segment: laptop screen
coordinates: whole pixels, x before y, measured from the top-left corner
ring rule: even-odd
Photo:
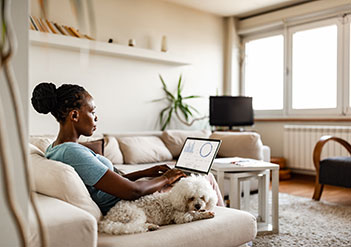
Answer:
[[[192,172],[207,174],[210,170],[213,162],[218,152],[221,141],[212,139],[196,138],[188,137],[185,142],[183,146],[182,150],[175,166],[175,168]]]

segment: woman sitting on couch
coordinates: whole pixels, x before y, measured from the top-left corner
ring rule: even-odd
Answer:
[[[64,84],[57,88],[53,83],[40,83],[33,91],[31,102],[37,112],[45,114],[50,112],[60,124],[60,129],[56,140],[50,145],[46,151],[46,157],[58,161],[71,165],[75,170],[83,181],[87,188],[92,198],[97,204],[104,215],[120,200],[134,200],[144,196],[164,189],[185,175],[182,171],[175,169],[171,169],[166,165],[155,166],[144,170],[135,172],[121,176],[113,171],[113,165],[108,159],[95,153],[85,146],[78,144],[79,135],[91,136],[96,129],[97,116],[95,114],[95,105],[92,97],[82,86],[68,84]],[[218,195],[219,190],[212,176],[210,179]],[[219,205],[223,206],[222,196],[219,193]],[[153,179],[145,180],[137,180],[144,177],[153,177]]]

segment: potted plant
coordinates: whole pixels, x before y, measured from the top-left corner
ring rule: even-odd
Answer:
[[[163,77],[160,74],[159,77],[163,86],[163,90],[165,94],[165,97],[152,101],[157,102],[166,100],[169,104],[164,108],[162,109],[159,115],[159,119],[161,130],[165,130],[171,119],[174,113],[179,121],[188,126],[191,126],[195,121],[200,120],[206,118],[206,116],[200,118],[196,118],[189,122],[190,117],[193,117],[194,112],[198,113],[197,109],[185,102],[186,100],[198,98],[202,96],[193,95],[184,97],[182,94],[183,87],[182,80],[182,75],[180,75],[178,82],[176,94],[172,94],[168,89]]]

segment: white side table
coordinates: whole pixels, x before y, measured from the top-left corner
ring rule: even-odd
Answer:
[[[279,214],[278,210],[279,184],[279,165],[266,162],[249,159],[237,158],[227,158],[215,159],[214,163],[212,167],[212,172],[216,175],[217,181],[220,190],[224,195],[224,179],[230,179],[230,190],[229,195],[230,203],[230,207],[240,209],[240,182],[255,178],[257,178],[259,183],[258,218],[257,217],[258,225],[258,231],[271,231],[274,233],[279,233],[279,224],[278,220]],[[268,205],[269,183],[269,174],[272,170],[272,225],[268,224]],[[249,197],[249,185],[244,181],[244,204],[247,208]]]
[[[258,210],[257,223],[259,232],[268,231],[272,231],[272,226],[268,224],[268,203],[269,187],[269,183],[270,173],[268,169],[263,171],[240,172],[234,173],[225,173],[224,176],[225,178],[230,180],[230,192],[229,190],[230,208],[241,209],[248,211],[250,203],[250,180],[254,179],[258,179]],[[244,190],[243,188],[244,195],[243,199],[244,205],[241,205],[241,193],[240,185],[243,184]]]

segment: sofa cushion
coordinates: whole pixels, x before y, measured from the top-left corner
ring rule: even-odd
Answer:
[[[49,145],[53,143],[55,139],[55,136],[53,135],[38,135],[34,136],[30,136],[29,140],[29,144],[30,143],[38,148],[44,153]]]
[[[128,164],[147,163],[165,161],[172,160],[172,155],[160,138],[155,136],[137,136],[133,137],[125,137],[117,138],[124,158],[124,163]]]
[[[178,158],[179,156],[184,143],[187,137],[189,137],[208,138],[210,136],[211,132],[208,130],[167,130],[162,133],[161,138],[164,143],[171,153],[173,157],[174,158]]]
[[[75,171],[74,168],[61,162],[56,161],[45,158],[43,152],[33,145],[30,144],[30,158],[35,187],[36,192],[65,201],[86,211],[92,214],[97,220],[102,216],[99,208],[91,198],[89,193],[83,182]]]
[[[252,132],[215,132],[209,137],[213,139],[219,139],[223,141],[218,152],[218,157],[237,157],[250,158],[259,160],[263,160],[263,145],[259,134]]]
[[[79,138],[78,143],[87,147],[97,154],[102,155],[104,155],[104,146],[105,141],[103,135],[99,134],[91,136],[82,136],[82,134]]]
[[[101,135],[99,136],[86,137],[82,136],[79,139],[79,143],[89,148],[98,154],[103,155],[104,151],[104,140],[102,136]],[[55,141],[56,137],[55,135],[32,135],[34,136],[30,136],[29,141],[31,144],[37,147],[44,153],[49,145],[53,143]]]
[[[183,224],[174,224],[162,226],[158,230],[144,233],[124,235],[118,236],[118,240],[114,235],[99,234],[98,243],[98,247],[109,247],[114,246],[125,247],[134,246],[153,247],[176,246],[190,246],[194,247],[215,246],[231,246],[239,246],[253,240],[257,233],[257,227],[256,218],[251,214],[247,212],[223,207],[214,207],[215,217],[210,219],[201,220]]]
[[[84,146],[87,147],[97,154],[102,155],[104,155],[104,139],[101,139],[92,141],[84,142],[80,142],[78,143]]]
[[[104,138],[105,140],[104,156],[108,159],[114,164],[123,164],[123,156],[118,143],[115,137],[106,135]]]

